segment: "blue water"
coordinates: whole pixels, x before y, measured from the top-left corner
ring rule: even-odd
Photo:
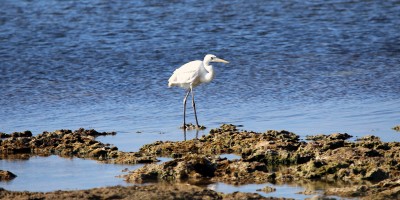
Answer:
[[[216,191],[228,193],[232,193],[238,191],[246,192],[251,193],[257,193],[263,196],[270,197],[284,198],[301,199],[319,199],[316,197],[321,197],[321,198],[325,197],[327,199],[346,199],[341,197],[333,196],[323,196],[324,187],[318,186],[311,184],[272,184],[268,183],[264,184],[251,184],[240,186],[235,186],[222,183],[216,183],[214,184],[209,184],[208,188]],[[267,193],[260,191],[256,191],[266,187],[264,186],[268,186],[277,189],[273,192]],[[316,192],[314,194],[300,194],[305,191],[308,189]],[[352,198],[346,198],[349,199],[354,199]]]
[[[122,171],[126,168],[133,170],[144,165],[112,165],[99,163],[93,160],[88,160],[77,158],[61,159],[57,156],[43,157],[36,156],[38,157],[33,157],[28,160],[1,160],[0,165],[1,169],[11,171],[18,176],[10,182],[1,181],[0,186],[9,190],[24,191],[41,191],[43,192],[59,190],[88,189],[96,187],[100,187],[120,185],[130,185],[121,178],[115,177],[127,173]]]
[[[215,64],[216,76],[213,82],[195,89],[196,99],[200,124],[214,129],[224,123],[243,125],[243,129],[258,131],[270,129],[286,129],[302,136],[321,133],[345,132],[358,137],[370,134],[377,135],[385,141],[400,141],[400,134],[390,129],[400,123],[400,2],[392,0],[384,1],[373,0],[369,1],[343,0],[288,1],[240,0],[204,2],[196,1],[125,1],[85,0],[81,1],[65,0],[0,0],[0,132],[8,132],[31,130],[34,134],[59,129],[93,128],[102,131],[117,131],[117,136],[100,138],[101,141],[114,144],[124,151],[136,151],[144,144],[159,140],[181,140],[185,138],[179,127],[182,122],[182,100],[185,92],[178,88],[167,88],[167,81],[174,69],[189,61],[203,58],[205,54],[212,53],[231,62],[227,65]],[[187,132],[186,139],[195,138],[196,132]],[[188,122],[194,122],[193,113],[189,111]],[[206,130],[197,135],[208,134]]]

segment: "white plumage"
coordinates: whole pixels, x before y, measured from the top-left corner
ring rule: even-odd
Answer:
[[[168,87],[177,86],[187,89],[187,92],[183,102],[184,106],[184,117],[183,128],[186,128],[185,116],[186,108],[186,101],[189,94],[192,93],[192,105],[194,110],[196,122],[196,126],[199,127],[195,106],[193,88],[202,83],[207,83],[213,80],[215,75],[213,67],[209,62],[218,62],[227,63],[229,62],[219,58],[211,54],[207,54],[202,61],[198,60],[189,62],[180,67],[181,68],[176,69],[168,81]]]

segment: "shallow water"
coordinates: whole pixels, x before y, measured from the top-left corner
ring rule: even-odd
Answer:
[[[117,178],[115,177],[124,174],[123,170],[126,168],[133,170],[144,165],[119,165],[103,164],[96,161],[77,158],[61,158],[57,156],[41,157],[38,156],[30,158],[29,160],[1,160],[0,165],[1,169],[11,171],[18,176],[10,182],[0,182],[0,186],[9,190],[24,191],[50,191],[61,190],[88,189],[98,187],[120,185],[129,185],[121,178]]]
[[[286,129],[302,136],[321,133],[345,132],[358,137],[369,134],[377,135],[385,141],[400,141],[400,135],[390,128],[400,123],[400,69],[400,3],[396,1],[368,1],[346,0],[322,1],[248,1],[240,0],[211,2],[185,1],[92,1],[3,0],[0,7],[0,131],[7,132],[30,130],[35,134],[60,129],[94,128],[100,131],[117,131],[117,136],[100,138],[102,142],[111,143],[125,151],[136,151],[144,144],[160,140],[181,140],[195,138],[196,132],[188,132],[185,136],[179,128],[182,122],[182,102],[184,91],[177,88],[167,88],[167,81],[173,70],[188,61],[202,58],[208,52],[230,61],[229,65],[215,64],[217,76],[213,82],[195,89],[200,124],[213,129],[224,123],[243,125],[243,129],[262,131],[269,129]],[[189,106],[188,122],[194,122],[193,116]],[[206,130],[197,135],[208,134]]]
[[[208,188],[219,192],[232,193],[238,191],[246,192],[251,193],[257,193],[263,196],[267,197],[274,196],[272,197],[284,198],[303,199],[308,198],[312,198],[317,196],[335,199],[344,199],[339,197],[333,196],[323,196],[323,188],[317,188],[314,194],[307,195],[305,194],[300,194],[305,191],[307,187],[301,185],[291,184],[286,184],[276,185],[268,183],[266,184],[250,184],[241,186],[237,186],[221,183],[217,183],[215,184],[209,184]],[[267,193],[260,191],[256,191],[266,187],[264,186],[268,186],[277,189],[273,192]]]
[[[104,164],[92,160],[76,158],[63,158],[56,156],[42,157],[36,156],[26,160],[2,160],[0,163],[0,169],[12,171],[13,173],[18,174],[17,178],[7,182],[1,181],[0,186],[9,190],[18,191],[36,191],[45,192],[59,190],[89,189],[96,187],[113,186],[117,185],[128,186],[134,184],[126,183],[122,178],[116,177],[127,173],[125,169],[133,170],[143,166],[143,164],[133,165],[126,165]],[[307,185],[293,184],[286,184],[274,185],[269,183],[263,184],[251,184],[239,186],[230,185],[222,183],[211,183],[205,187],[219,192],[232,193],[236,191],[258,193],[264,196],[268,196],[283,197],[301,199],[317,195],[321,195],[323,190],[320,188],[312,188],[317,190],[317,194],[309,195],[297,194],[306,190]],[[277,188],[275,192],[267,193],[256,191],[266,186]],[[224,154],[220,156],[235,159],[239,157],[231,154]],[[160,157],[160,163],[170,160],[170,158],[164,158]]]

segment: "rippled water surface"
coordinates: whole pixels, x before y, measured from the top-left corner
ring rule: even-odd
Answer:
[[[390,128],[400,123],[400,1],[376,1],[337,0],[329,1],[246,1],[242,0],[203,2],[195,1],[116,1],[90,0],[76,1],[36,0],[1,0],[0,8],[0,132],[32,130],[34,134],[61,129],[93,128],[102,131],[118,131],[117,136],[100,138],[102,142],[112,143],[126,151],[136,151],[144,144],[159,140],[179,140],[195,138],[196,132],[188,132],[186,138],[178,128],[182,122],[182,102],[184,91],[177,88],[167,88],[167,81],[173,70],[188,61],[203,58],[205,54],[212,53],[229,61],[229,65],[215,64],[216,76],[213,82],[195,89],[199,119],[201,124],[211,128],[217,127],[224,123],[243,125],[243,129],[262,131],[269,129],[286,129],[302,136],[319,133],[346,132],[355,136],[374,134],[386,141],[400,141],[400,135]],[[194,122],[190,110],[188,120]],[[208,130],[197,133],[206,135]]]

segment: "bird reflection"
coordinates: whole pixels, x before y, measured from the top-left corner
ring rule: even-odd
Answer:
[[[184,135],[184,141],[188,140],[187,139],[187,130],[185,129],[183,129]],[[198,129],[195,129],[196,132],[194,140],[195,138],[197,141],[198,137],[199,131]],[[190,132],[192,132],[191,130]]]

